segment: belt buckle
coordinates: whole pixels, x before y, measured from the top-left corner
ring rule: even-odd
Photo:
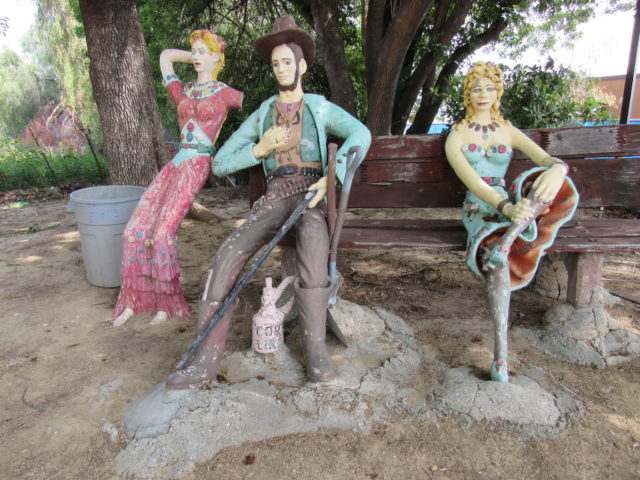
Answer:
[[[284,165],[280,167],[283,171],[281,176],[293,176],[298,174],[299,170],[297,166],[293,165]]]

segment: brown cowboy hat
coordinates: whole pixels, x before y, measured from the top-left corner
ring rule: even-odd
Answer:
[[[274,47],[290,42],[294,43],[300,46],[303,52],[304,58],[309,66],[313,63],[315,54],[315,42],[310,34],[296,25],[295,20],[292,15],[286,15],[275,20],[272,32],[261,37],[256,40],[254,46],[261,58],[271,64],[271,54]]]

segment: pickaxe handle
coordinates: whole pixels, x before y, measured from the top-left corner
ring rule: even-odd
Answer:
[[[353,146],[348,151],[346,157],[346,170],[344,179],[342,186],[341,195],[337,213],[336,224],[331,238],[329,256],[329,276],[334,283],[337,275],[336,263],[337,257],[337,251],[344,222],[352,183],[357,169],[361,162],[363,153],[361,146]],[[330,303],[335,303],[336,289],[331,296]]]

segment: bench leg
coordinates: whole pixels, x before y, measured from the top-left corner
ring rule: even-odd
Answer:
[[[564,257],[568,272],[567,291],[567,303],[557,303],[547,311],[543,319],[544,329],[524,333],[526,337],[539,347],[558,358],[582,365],[589,365],[600,368],[609,365],[615,365],[640,355],[640,336],[619,323],[607,313],[604,307],[608,296],[601,287],[604,253],[567,253]]]
[[[600,253],[567,253],[566,263],[568,272],[567,299],[575,308],[587,308],[602,307],[602,295],[594,295],[596,288],[601,285],[604,254]]]

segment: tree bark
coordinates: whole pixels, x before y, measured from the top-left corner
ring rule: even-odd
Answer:
[[[388,135],[391,131],[392,114],[401,70],[405,56],[412,43],[418,29],[434,0],[407,0],[393,16],[382,36],[380,12],[373,9],[378,2],[374,2],[370,8],[369,15],[375,14],[367,24],[367,47],[365,52],[366,60],[368,87],[368,110],[367,125],[373,135]],[[378,38],[383,38],[381,43]]]
[[[103,129],[105,154],[109,160],[111,183],[147,186],[166,161],[168,154],[163,136],[161,121],[155,98],[151,74],[151,67],[134,0],[79,0],[90,61],[90,74],[94,95]]]
[[[346,58],[343,38],[337,25],[337,5],[336,0],[312,0],[311,5],[313,17],[314,29],[317,35],[318,46],[323,58],[323,62],[329,83],[331,94],[331,101],[340,106],[353,115],[357,115],[354,90],[349,75],[349,68]]]
[[[427,129],[431,124],[436,116],[443,99],[443,92],[448,86],[452,76],[456,73],[462,61],[478,49],[497,39],[502,31],[507,27],[507,22],[503,15],[500,18],[491,24],[488,29],[476,37],[471,39],[465,44],[460,46],[451,54],[446,63],[440,71],[434,85],[432,85],[433,79],[423,85],[422,98],[421,103],[411,126],[407,131],[408,134],[413,134],[426,133]],[[435,94],[431,93],[434,88],[437,93]]]
[[[421,89],[430,91],[432,85],[436,67],[439,59],[434,53],[432,49],[421,58],[407,82],[405,87],[398,99],[392,114],[392,125],[391,130],[393,134],[403,134],[409,116]],[[457,2],[447,17],[446,13],[449,8],[450,2],[442,1],[437,9],[436,18],[430,36],[434,38],[435,50],[450,44],[456,33],[459,32],[471,7],[471,2]]]

